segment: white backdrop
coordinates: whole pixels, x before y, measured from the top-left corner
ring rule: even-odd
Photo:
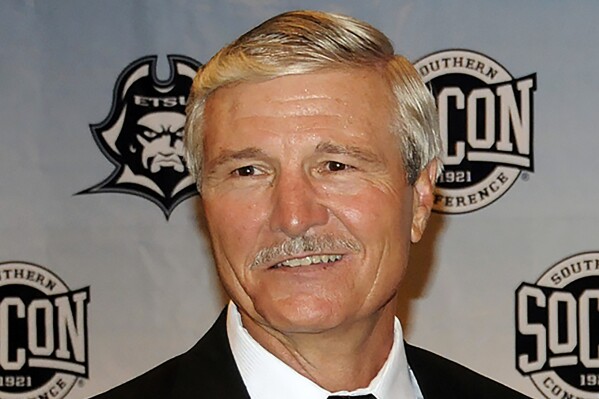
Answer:
[[[528,377],[521,375],[516,368],[516,290],[522,282],[534,284],[551,266],[574,254],[599,251],[599,186],[598,182],[599,70],[599,3],[592,1],[441,1],[359,0],[337,1],[251,0],[141,1],[11,0],[0,3],[0,262],[20,262],[43,266],[64,281],[71,291],[90,286],[86,329],[87,377],[81,377],[66,396],[70,399],[83,398],[116,385],[189,348],[211,324],[226,301],[217,282],[207,245],[198,228],[195,196],[174,207],[168,219],[155,203],[132,193],[76,194],[107,179],[116,169],[95,141],[89,126],[102,122],[111,110],[115,81],[130,63],[147,56],[158,56],[157,78],[168,79],[170,72],[167,55],[178,54],[205,63],[218,49],[264,19],[289,9],[310,8],[345,13],[370,22],[391,37],[398,51],[414,61],[440,50],[461,49],[480,53],[499,62],[515,79],[536,73],[533,112],[534,171],[522,172],[510,189],[494,203],[473,212],[456,215],[434,214],[425,239],[414,248],[398,311],[410,341],[462,363],[535,398],[544,397]],[[0,379],[0,397],[25,398],[27,389],[16,391]],[[19,285],[6,274],[0,283]],[[1,289],[0,298],[18,295]],[[587,391],[587,397],[599,398],[599,391]],[[0,363],[0,372],[11,376]]]

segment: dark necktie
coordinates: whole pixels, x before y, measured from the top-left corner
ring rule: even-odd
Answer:
[[[333,395],[328,397],[328,399],[376,399],[376,397],[374,395],[370,394],[366,395],[351,396],[337,395]]]

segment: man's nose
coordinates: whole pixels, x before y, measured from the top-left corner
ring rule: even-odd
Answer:
[[[328,222],[329,215],[327,207],[319,201],[322,200],[315,189],[309,177],[304,173],[289,173],[279,175],[274,183],[273,192],[273,206],[270,219],[270,227],[272,231],[282,232],[289,237],[295,237],[300,236],[306,233],[313,227],[324,225]]]

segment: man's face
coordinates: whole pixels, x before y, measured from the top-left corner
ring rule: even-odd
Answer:
[[[284,333],[320,332],[349,325],[374,315],[383,308],[394,307],[393,299],[406,267],[410,243],[419,239],[430,210],[432,186],[426,172],[413,187],[408,185],[397,141],[390,132],[390,113],[389,88],[375,71],[355,69],[286,76],[263,82],[239,84],[217,90],[208,100],[205,113],[205,127],[202,196],[216,263],[222,281],[245,320]],[[275,250],[256,260],[257,253],[285,242]],[[317,244],[297,245],[305,237],[316,238]],[[320,237],[332,239],[318,246]]]

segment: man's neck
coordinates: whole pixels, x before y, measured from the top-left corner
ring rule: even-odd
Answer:
[[[368,386],[371,381],[377,374],[385,362],[393,344],[394,310],[392,306],[386,306],[370,318],[318,333],[282,333],[259,324],[241,312],[243,325],[254,339],[267,350],[299,373],[329,391],[353,390]]]

